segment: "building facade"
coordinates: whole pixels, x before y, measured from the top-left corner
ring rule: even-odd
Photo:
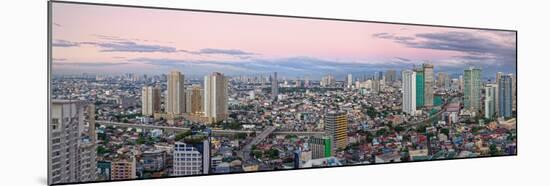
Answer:
[[[156,113],[160,112],[161,106],[161,91],[159,87],[147,86],[146,86],[142,88],[142,115],[147,116],[151,116],[155,113]]]
[[[416,82],[416,73],[413,71],[408,70],[401,73],[403,74],[402,81],[402,111],[410,115],[414,115],[416,111],[416,86],[415,88]]]
[[[433,101],[434,101],[433,89],[434,77],[434,66],[431,64],[423,64],[424,78],[424,106],[430,107],[434,105]]]
[[[184,75],[182,74],[178,71],[171,71],[167,78],[168,78],[167,85],[167,91],[168,91],[165,106],[166,104],[166,112],[170,114],[181,114],[185,112],[185,102]]]
[[[333,156],[334,152],[331,136],[325,136],[321,137],[311,137],[309,140],[309,147],[311,150],[312,155],[312,159],[326,158],[332,156]]]
[[[336,149],[342,149],[347,147],[348,143],[347,132],[347,128],[348,122],[346,113],[342,111],[329,111],[326,116],[325,119],[325,129],[331,136],[333,140],[333,148]]]
[[[273,100],[276,100],[279,93],[278,81],[277,72],[274,72],[271,80],[271,95]]]
[[[111,180],[120,180],[135,179],[137,178],[136,169],[136,162],[135,157],[125,157],[111,162]]]
[[[194,114],[198,115],[202,114],[204,110],[203,105],[204,89],[203,89],[198,85],[194,85],[190,88],[186,89],[186,112],[190,114]]]
[[[210,122],[216,122],[224,120],[228,117],[228,79],[222,74],[218,72],[215,72],[211,74],[204,77],[204,103],[203,108],[204,106],[204,112],[205,116],[209,118]]]
[[[469,68],[464,70],[464,109],[468,110],[468,111],[476,113],[481,109],[480,105],[481,87],[481,69],[472,67]]]
[[[206,140],[199,140],[195,142],[189,142],[185,143],[181,142],[177,142],[174,144],[173,163],[173,171],[172,176],[195,175],[208,174],[210,169],[210,145],[209,141],[205,139]]]
[[[504,117],[511,117],[512,115],[513,101],[513,87],[512,89],[513,83],[513,76],[514,75],[511,74],[507,75],[502,75],[500,79],[499,80],[499,87],[498,85],[499,91],[499,96],[498,94],[499,100],[499,116]]]
[[[416,108],[420,108],[424,106],[424,71],[421,69],[416,69],[415,72],[416,76],[415,83],[416,86],[415,87],[416,91],[415,95],[416,99]],[[403,70],[402,75],[404,72]]]
[[[95,169],[96,165],[95,159],[96,155],[95,146],[95,107],[87,104],[81,101],[67,100],[52,100],[49,126],[48,129],[49,136],[48,147],[48,184],[74,182],[94,181],[96,177]]]
[[[498,99],[497,94],[498,85],[496,84],[487,84],[485,87],[484,107],[484,114],[485,118],[490,119],[494,119],[496,115],[497,117],[496,109],[497,105],[496,104],[496,100]]]

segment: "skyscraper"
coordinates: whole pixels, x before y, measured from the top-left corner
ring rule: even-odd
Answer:
[[[496,91],[497,98],[495,104],[496,105],[495,112],[496,112],[498,116],[500,116],[499,105],[500,105],[499,100],[501,98],[498,98],[499,92],[499,88],[497,88],[497,93]],[[501,72],[497,72],[496,75],[495,79],[495,83],[496,83],[498,87],[499,85],[499,84],[501,77],[504,74]]]
[[[417,91],[415,85],[417,84],[416,82],[417,76],[415,72],[413,71],[407,70],[402,73],[403,74],[402,81],[402,111],[408,114],[413,115],[415,114],[416,110],[416,104],[417,100],[416,91]]]
[[[160,112],[161,92],[159,87],[146,86],[142,88],[142,115],[147,116],[151,116],[155,113]]]
[[[332,136],[333,142],[333,148],[336,149],[342,149],[346,147],[347,147],[348,143],[347,132],[347,124],[348,126],[347,116],[345,112],[341,111],[329,111],[326,116],[325,119],[325,130]]]
[[[430,107],[433,106],[433,101],[434,99],[433,92],[434,72],[434,70],[433,72],[434,66],[431,64],[423,64],[424,78],[424,106]]]
[[[205,90],[201,89],[200,85],[194,85],[190,88],[186,89],[186,112],[192,114],[198,114],[203,112],[204,111],[203,104],[204,91]]]
[[[353,86],[353,81],[352,74],[348,74],[347,77],[347,87],[350,88]]]
[[[204,112],[205,116],[209,118],[210,122],[217,122],[226,119],[228,116],[228,79],[222,74],[218,72],[213,72],[212,74],[205,76],[204,81]]]
[[[320,82],[320,86],[325,87],[334,87],[336,83],[335,78],[334,76],[329,74],[330,75],[323,76]]]
[[[168,93],[166,103],[166,112],[170,114],[181,114],[185,112],[185,102],[184,75],[182,74],[178,71],[171,71],[169,75],[168,76],[168,80],[167,85]]]
[[[397,77],[396,72],[395,70],[387,70],[385,76],[385,81],[389,83],[397,81]]]
[[[511,117],[512,115],[513,101],[513,92],[512,88],[513,84],[513,76],[514,75],[511,74],[507,75],[502,75],[499,80],[499,84],[498,88],[499,88],[498,94],[499,100],[499,116],[504,117]]]
[[[210,170],[210,142],[206,137],[199,135],[188,136],[183,142],[177,142],[174,144],[173,163],[173,171],[172,176],[193,175],[208,174]]]
[[[276,100],[278,96],[279,92],[278,81],[277,72],[274,72],[271,82],[272,83],[271,87],[272,97],[273,100]]]
[[[498,88],[497,84],[487,84],[485,87],[484,111],[485,117],[485,118],[489,119],[493,119],[496,114],[495,108],[497,107],[496,102],[497,98],[497,94],[496,93]]]
[[[95,110],[94,106],[89,106],[85,103],[81,101],[65,100],[52,100],[50,120],[48,128],[50,138],[48,142],[48,184],[74,182],[96,181],[96,173],[95,168],[96,164],[95,123]],[[85,127],[87,122],[88,129]]]
[[[424,90],[425,92],[424,85],[424,72],[422,68],[418,68],[420,69],[415,69],[416,78],[415,81],[416,86],[415,87],[416,90],[415,94],[416,100],[416,108],[420,108],[424,106]],[[405,71],[402,71],[402,75],[403,75]]]
[[[437,75],[437,79],[436,86],[439,88],[443,88],[445,89],[449,87],[450,80],[448,74],[443,72],[439,72]]]
[[[481,69],[472,67],[469,68],[464,70],[464,108],[472,112],[477,112],[481,109],[480,105],[481,84]]]
[[[381,84],[380,86],[380,84],[381,80],[372,80],[371,83],[371,91],[375,93],[381,92],[380,91]]]

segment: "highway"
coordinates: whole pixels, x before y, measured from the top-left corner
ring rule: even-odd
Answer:
[[[121,122],[116,122],[101,120],[97,120],[96,123],[101,125],[110,126],[115,126],[132,128],[153,129],[160,129],[173,131],[178,132],[190,130],[190,128],[183,127],[163,126],[144,124],[125,123]],[[324,132],[319,132],[297,131],[276,131],[274,126],[270,133],[284,135],[288,134],[292,134],[302,136],[321,136],[325,134]],[[216,129],[212,131],[213,135],[235,134],[240,133],[244,133],[249,134],[257,132],[252,130],[222,130]],[[272,127],[268,127],[269,130]]]

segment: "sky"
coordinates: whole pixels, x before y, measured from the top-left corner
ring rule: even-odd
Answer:
[[[399,70],[411,69],[415,65],[430,63],[434,65],[436,72],[446,72],[450,74],[461,74],[466,67],[473,66],[481,68],[485,77],[493,77],[496,72],[516,73],[516,36],[515,32],[376,23],[307,19],[184,11],[57,3],[53,3],[52,14],[52,69],[54,74],[72,74],[85,73],[108,74],[134,73],[153,74],[167,73],[171,70],[178,70],[187,75],[195,75],[200,76],[215,71],[230,75],[258,74],[276,72],[290,78],[307,76],[311,78],[317,78],[327,74],[331,74],[342,78],[349,73],[359,75],[392,69]]]

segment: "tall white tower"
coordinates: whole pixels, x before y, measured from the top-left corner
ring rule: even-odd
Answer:
[[[415,72],[410,70],[405,70],[407,71],[403,71],[402,76],[402,111],[413,116],[416,111],[416,74]]]

